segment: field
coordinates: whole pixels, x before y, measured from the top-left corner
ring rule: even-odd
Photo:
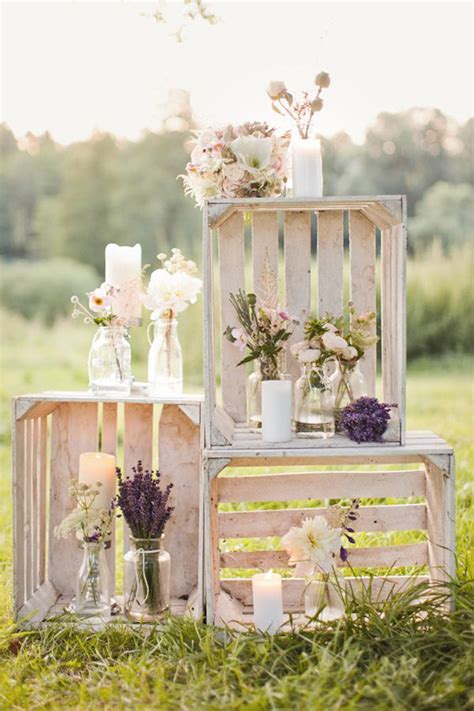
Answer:
[[[372,709],[468,709],[470,691],[473,687],[473,594],[468,556],[472,543],[472,472],[474,465],[472,438],[472,359],[460,356],[444,356],[435,361],[418,360],[410,364],[408,379],[409,429],[433,429],[454,446],[457,460],[458,554],[459,581],[452,586],[456,599],[456,611],[447,621],[439,615],[439,599],[409,608],[406,597],[388,604],[381,615],[367,600],[353,607],[353,614],[340,623],[266,640],[252,635],[232,637],[189,621],[170,622],[167,631],[145,634],[116,627],[100,634],[80,633],[67,626],[52,626],[41,632],[21,632],[11,623],[11,527],[10,424],[9,400],[12,395],[44,389],[83,388],[86,384],[85,362],[91,332],[67,321],[47,330],[18,316],[3,314],[1,347],[0,496],[0,659],[0,709],[51,709],[62,708],[99,709],[245,709],[249,711],[272,709],[293,710]],[[143,356],[135,368],[138,379],[144,377]],[[194,380],[190,388],[199,386],[199,372],[193,364]]]

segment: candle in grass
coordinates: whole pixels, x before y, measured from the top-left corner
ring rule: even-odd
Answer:
[[[114,313],[130,325],[140,322],[142,309],[141,294],[142,252],[140,243],[133,246],[122,246],[112,243],[106,246],[105,253],[105,282],[119,290],[118,296],[114,301]]]
[[[283,613],[282,580],[281,575],[274,573],[271,570],[267,572],[255,574],[252,578],[252,586],[255,626],[257,630],[271,634],[275,634],[283,623]]]
[[[116,481],[116,464],[115,457],[106,453],[92,452],[88,452],[80,454],[79,463],[79,482],[91,486],[100,483],[99,493],[94,502],[94,508],[99,509],[109,509],[113,498],[115,497]]]

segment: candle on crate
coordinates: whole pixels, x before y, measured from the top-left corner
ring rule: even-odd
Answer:
[[[319,139],[303,139],[299,137],[293,137],[291,145],[292,169],[292,187],[293,197],[314,198],[321,197],[323,193],[323,182],[321,148],[321,144]]]
[[[291,427],[292,417],[292,402],[291,381],[287,380],[269,380],[262,382],[262,440],[268,442],[285,442],[292,439],[292,431]]]
[[[122,246],[112,243],[106,246],[105,253],[105,282],[119,290],[119,294],[113,312],[124,319],[128,324],[136,324],[140,322],[142,310],[141,295],[142,253],[141,245],[137,243],[134,247]]]
[[[106,453],[92,452],[82,453],[79,458],[79,473],[78,478],[79,482],[90,486],[101,482],[99,493],[94,502],[93,508],[98,509],[109,509],[112,500],[115,496],[116,482],[116,466],[115,457]]]
[[[283,611],[282,582],[281,575],[274,573],[271,570],[267,572],[255,574],[252,578],[252,586],[255,626],[259,631],[271,634],[275,634],[283,623]]]

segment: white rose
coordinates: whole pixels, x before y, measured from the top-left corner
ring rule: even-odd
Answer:
[[[291,354],[295,357],[297,357],[300,352],[301,351],[306,348],[307,348],[307,343],[306,341],[302,341],[296,343],[291,346]]]
[[[324,330],[331,332],[336,332],[337,330],[336,326],[335,326],[331,323],[327,323],[323,325]]]
[[[347,341],[343,338],[330,331],[322,335],[322,340],[324,347],[328,350],[336,351],[341,351],[348,346]]]
[[[341,351],[341,355],[344,360],[352,360],[358,356],[358,353],[357,349],[352,346],[348,346]]]
[[[311,363],[315,362],[319,359],[320,355],[320,349],[308,349],[300,351],[298,358],[301,363]]]

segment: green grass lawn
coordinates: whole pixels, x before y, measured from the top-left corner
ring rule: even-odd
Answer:
[[[90,333],[69,323],[47,331],[8,316],[8,345],[4,330],[1,349],[2,363],[0,441],[0,617],[0,709],[9,709],[220,709],[267,710],[398,709],[467,709],[473,698],[473,593],[467,556],[472,542],[472,473],[474,462],[472,439],[472,360],[455,356],[434,362],[417,362],[410,367],[408,379],[409,429],[432,429],[454,446],[457,462],[457,517],[459,581],[451,587],[456,599],[456,611],[448,619],[440,616],[441,597],[410,607],[408,595],[379,609],[367,600],[353,604],[351,615],[338,622],[269,639],[250,634],[231,636],[188,620],[171,620],[166,630],[148,633],[115,625],[100,634],[75,630],[69,625],[52,625],[43,631],[27,632],[16,629],[11,620],[11,500],[9,399],[13,395],[45,389],[83,388],[86,382],[85,365]],[[135,368],[139,378],[144,376],[144,364],[141,360]]]

